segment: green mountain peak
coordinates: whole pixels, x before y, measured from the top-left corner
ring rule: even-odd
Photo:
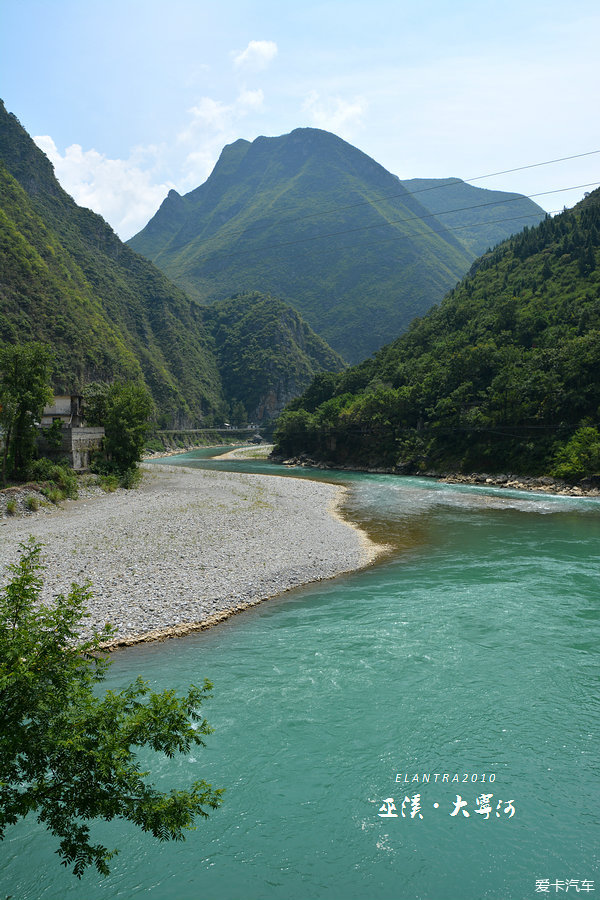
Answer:
[[[181,198],[168,198],[145,228],[128,243],[150,259],[189,294],[205,305],[244,291],[267,292],[291,304],[317,333],[348,361],[359,361],[408,327],[411,320],[431,307],[468,269],[477,254],[473,248],[474,236],[462,241],[455,222],[446,221],[447,210],[434,210],[427,204],[437,189],[413,193],[394,175],[364,153],[330,132],[312,128],[299,128],[281,136],[236,141],[225,148],[206,182]],[[538,222],[544,212],[525,199]],[[514,227],[503,231],[504,238]]]

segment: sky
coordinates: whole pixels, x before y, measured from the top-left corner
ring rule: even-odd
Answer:
[[[412,0],[342,0],[290,2],[275,0],[0,0],[0,97],[52,161],[61,184],[79,203],[100,213],[125,240],[147,223],[171,188],[183,194],[205,182],[225,145],[239,138],[282,135],[298,127],[318,127],[339,135],[402,179],[458,177],[484,188],[524,192],[550,213],[571,206],[600,181],[600,131],[598,111],[600,6],[596,0],[503,0]],[[549,165],[537,164],[582,154],[588,155]],[[527,165],[522,171],[480,178]]]

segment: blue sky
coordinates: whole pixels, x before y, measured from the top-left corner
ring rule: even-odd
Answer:
[[[206,180],[223,146],[240,137],[282,134],[302,125],[334,131],[402,178],[455,176],[467,180],[492,172],[600,149],[600,123],[598,112],[600,6],[591,0],[498,2],[424,0],[407,4],[404,0],[271,2],[266,0],[43,0],[0,0],[0,97],[52,159],[60,181],[79,203],[99,211],[125,239],[138,231],[154,213],[171,186],[184,194]],[[476,182],[478,186],[534,193],[600,181],[600,153],[579,159]],[[535,198],[548,211],[570,206],[584,194],[584,188]]]

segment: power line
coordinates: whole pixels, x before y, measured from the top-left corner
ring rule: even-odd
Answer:
[[[413,221],[423,221],[429,218],[438,219],[439,216],[479,209],[491,206],[516,202],[526,199],[590,187],[597,186],[600,182],[593,182],[536,193],[529,195],[520,195],[516,197],[442,211],[438,213],[428,213],[423,216],[411,216],[401,219],[329,232],[279,243],[246,249],[238,249],[215,254],[221,259],[233,256],[237,256],[278,249],[321,240],[325,238],[334,237],[401,224]],[[433,234],[443,234],[436,232],[432,229]]]
[[[441,184],[433,185],[412,191],[405,189],[403,193],[398,193],[339,207],[332,207],[328,210],[306,215],[287,223],[288,224],[318,215],[328,214],[332,212],[342,211],[364,205],[368,205],[408,196],[415,196],[419,194],[455,185],[461,181],[465,184],[501,175],[508,174],[584,157],[600,153],[600,149],[583,153],[518,167],[475,177],[462,179],[452,179]],[[520,198],[527,195],[519,195]],[[414,179],[405,179],[409,181]]]
[[[582,158],[600,153],[600,150],[595,150],[542,162],[531,164],[515,168],[466,179],[465,181],[470,182],[485,179],[489,177],[493,177],[539,167],[556,163]]]
[[[456,226],[445,226],[445,231],[452,232],[467,229],[475,229],[481,227],[508,222],[519,221],[525,219],[537,218],[536,214],[527,214],[519,216],[512,216],[500,219],[490,220],[483,222],[472,223]],[[406,237],[416,237],[423,236],[423,232],[406,232],[381,238],[377,241],[361,244],[361,249],[378,245],[383,241],[389,241],[402,239]],[[562,211],[560,210],[550,210],[547,215],[553,215]],[[437,235],[441,232],[433,232]]]
[[[415,196],[419,194],[452,186],[462,182],[467,184],[471,182],[527,170],[599,154],[600,150],[595,150],[569,156],[521,166],[464,179],[453,179],[440,184],[432,185],[409,192],[405,187],[401,192],[344,205],[331,207],[314,213],[308,213],[294,219],[285,220],[280,224],[288,225],[308,219],[332,214],[363,206],[367,206],[390,200]],[[220,233],[225,236],[231,236],[237,233],[244,233],[249,229],[242,227],[238,227]],[[518,200],[528,195],[519,195]],[[530,195],[533,196],[541,196],[542,194]]]

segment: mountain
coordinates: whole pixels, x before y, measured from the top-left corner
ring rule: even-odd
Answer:
[[[493,214],[494,207],[462,214],[456,233],[448,228],[445,215],[434,216],[431,211],[442,213],[444,188],[411,193],[402,182],[371,158],[334,135],[317,129],[301,128],[281,137],[239,140],[225,148],[207,182],[183,197],[172,190],[152,220],[129,242],[131,247],[151,260],[193,297],[206,305],[241,291],[257,290],[278,296],[297,309],[313,329],[348,361],[358,361],[407,328],[411,320],[431,307],[465,274],[477,254],[475,231],[486,246],[497,242],[498,233],[480,220],[504,217]],[[452,179],[446,206],[452,208],[486,202],[489,193]],[[528,212],[543,218],[543,210],[524,198]],[[504,238],[516,228],[508,222],[499,235]],[[513,196],[494,192],[495,201]],[[464,222],[470,223],[470,232],[463,233]]]
[[[207,305],[237,292],[258,290],[276,295],[297,309],[311,327],[348,361],[361,359],[406,327],[414,316],[424,311],[464,274],[473,257],[444,225],[425,217],[428,211],[402,186],[398,179],[363,153],[333,135],[316,129],[302,128],[282,137],[239,140],[225,148],[207,182],[183,197],[172,191],[148,225],[129,242],[131,247],[149,258],[194,298]]]
[[[55,389],[75,392],[86,382],[119,377],[142,378],[150,389],[165,422],[182,426],[221,417],[224,400],[211,338],[205,327],[202,310],[154,266],[122,243],[101,217],[78,206],[57,182],[50,162],[0,100],[0,341],[13,342],[35,339],[51,343],[56,351]]]
[[[231,406],[234,418],[236,413],[244,420],[261,423],[277,416],[288,402],[302,393],[317,373],[325,371],[340,372],[344,367],[343,360],[306,324],[295,310],[277,298],[255,292],[236,296],[216,303],[206,310],[205,320],[215,342],[217,359],[225,393]]]
[[[478,259],[462,282],[437,306],[371,359],[340,374],[318,376],[302,397],[290,404],[280,419],[277,436],[280,452],[286,456],[303,452],[323,461],[354,466],[386,467],[405,472],[443,471],[542,474],[565,476],[600,474],[600,435],[598,428],[600,385],[600,188],[572,209],[522,232]]]
[[[543,220],[547,214],[536,203],[520,194],[477,188],[457,178],[444,179],[414,179],[401,181],[405,188],[416,196],[423,205],[449,228],[467,249],[477,257],[492,248],[512,234],[520,232],[525,226],[532,227]]]

